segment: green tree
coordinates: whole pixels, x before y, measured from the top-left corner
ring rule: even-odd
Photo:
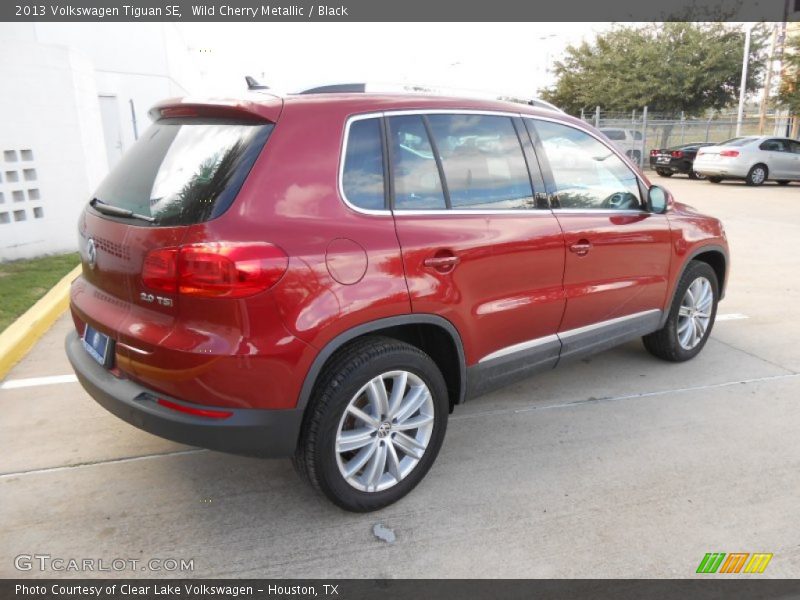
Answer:
[[[541,97],[574,114],[578,114],[582,108],[588,111],[599,105],[603,110],[628,111],[648,105],[650,111],[678,115],[682,110],[688,115],[698,115],[709,109],[719,109],[734,103],[738,98],[745,33],[739,28],[722,23],[667,22],[642,26],[618,26],[598,36],[594,42],[567,47],[565,58],[555,63],[556,85],[542,92]],[[762,26],[753,28],[746,90],[755,90],[759,84],[765,63],[763,51],[766,36]]]
[[[784,51],[783,62],[783,74],[778,94],[778,101],[784,108],[788,108],[791,114],[800,117],[800,34],[796,34],[787,40]]]

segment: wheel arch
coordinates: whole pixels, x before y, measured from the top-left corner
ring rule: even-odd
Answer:
[[[709,244],[698,247],[687,255],[684,259],[679,272],[675,278],[675,286],[670,295],[669,301],[663,312],[662,319],[659,327],[663,327],[669,316],[670,309],[674,301],[678,286],[677,283],[681,278],[691,262],[696,260],[707,264],[714,270],[718,280],[720,296],[719,301],[724,298],[727,281],[727,273],[729,262],[729,258],[727,250],[722,246],[714,244]]]
[[[325,345],[317,355],[306,374],[296,405],[297,409],[306,409],[313,394],[316,383],[320,374],[337,352],[355,340],[371,335],[382,335],[403,341],[415,346],[427,353],[441,371],[447,385],[451,407],[464,401],[466,386],[466,363],[462,340],[455,326],[448,320],[440,316],[431,314],[409,314],[380,319],[359,325],[339,334]]]

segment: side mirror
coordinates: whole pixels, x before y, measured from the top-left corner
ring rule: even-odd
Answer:
[[[666,212],[670,205],[670,195],[666,190],[657,185],[654,185],[649,188],[648,194],[649,198],[650,211],[657,214],[662,214]]]

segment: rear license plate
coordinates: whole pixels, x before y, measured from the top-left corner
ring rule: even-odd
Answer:
[[[96,330],[89,325],[86,325],[83,337],[83,344],[87,352],[102,366],[109,366],[109,357],[111,356],[112,340],[106,335]]]
[[[657,162],[660,163],[665,164],[670,162],[671,158],[672,157],[666,156],[662,156],[657,158]]]

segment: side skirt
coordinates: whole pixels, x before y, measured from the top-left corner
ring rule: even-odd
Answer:
[[[522,380],[535,373],[551,369],[558,365],[594,354],[656,331],[660,325],[662,310],[655,309],[605,321],[514,345],[497,351],[483,358],[474,365],[467,367],[466,380],[467,386],[465,399],[471,399]]]

